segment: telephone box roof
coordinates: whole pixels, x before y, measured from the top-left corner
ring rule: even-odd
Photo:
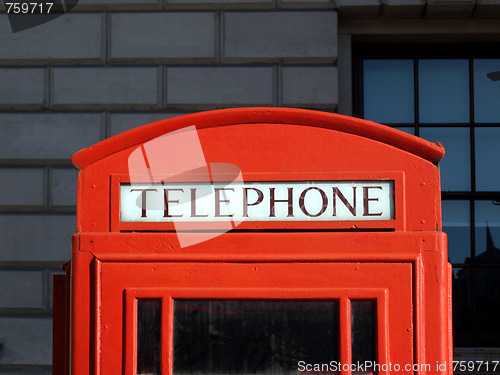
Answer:
[[[285,108],[258,108],[243,108],[216,110],[196,113],[167,119],[141,126],[107,139],[74,154],[71,159],[72,163],[79,169],[83,169],[97,161],[117,152],[146,142],[160,136],[185,127],[195,125],[198,130],[231,125],[258,124],[297,125],[315,127],[348,133],[378,141],[411,153],[423,158],[437,165],[444,155],[444,149],[440,143],[432,143],[420,138],[386,126],[366,120],[337,114],[310,110]]]

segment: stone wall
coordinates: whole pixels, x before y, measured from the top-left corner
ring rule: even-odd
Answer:
[[[3,9],[0,18],[0,182],[0,374],[49,374],[51,364],[51,277],[70,256],[70,237],[75,232],[76,172],[68,160],[72,154],[105,138],[144,124],[186,113],[219,108],[254,106],[291,106],[335,111],[337,107],[337,13],[328,1],[302,2],[282,1],[279,9],[274,0],[204,1],[183,0],[162,2],[149,0],[81,0],[73,10],[54,20],[31,29],[13,33]]]
[[[68,13],[47,23],[24,31],[12,33],[4,4],[0,7],[0,374],[49,374],[51,366],[51,275],[60,271],[60,265],[70,258],[71,245],[70,238],[75,231],[76,195],[76,171],[68,161],[72,154],[105,138],[144,124],[186,113],[219,108],[258,106],[285,106],[334,111],[339,111],[339,87],[350,83],[350,35],[339,35],[339,22],[346,20],[425,19],[442,18],[464,19],[475,18],[476,24],[485,18],[500,17],[500,0],[164,0],[80,0],[78,5]],[[348,107],[340,112],[350,114]]]

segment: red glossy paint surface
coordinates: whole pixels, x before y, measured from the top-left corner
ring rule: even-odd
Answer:
[[[445,154],[442,147],[385,126],[362,120],[312,110],[270,109],[224,110],[184,116],[147,125],[116,136],[75,154],[72,161],[82,168],[79,181],[77,229],[83,232],[101,232],[127,230],[174,230],[169,224],[119,223],[119,183],[129,179],[129,159],[141,144],[178,129],[195,125],[206,163],[224,163],[238,166],[244,181],[298,181],[347,180],[394,180],[396,185],[396,218],[391,222],[332,222],[323,226],[306,222],[281,222],[244,223],[237,229],[318,229],[381,228],[401,230],[435,230],[441,227],[441,219],[439,206],[440,194],[439,173],[435,163]],[[192,145],[187,143],[185,153],[179,152],[179,157],[162,166],[162,174],[169,175],[169,181],[199,181],[199,176],[186,174],[178,175],[179,163],[190,157]],[[150,177],[144,172],[144,179]],[[431,210],[427,207],[437,207]]]
[[[162,341],[162,373],[171,374],[172,356],[172,299],[180,298],[340,299],[341,362],[349,363],[351,359],[349,299],[377,299],[377,361],[403,365],[417,363],[432,365],[432,371],[420,374],[451,373],[451,315],[449,307],[451,296],[445,234],[441,232],[440,185],[437,163],[444,155],[443,147],[374,123],[338,115],[305,110],[253,108],[206,112],[153,123],[107,140],[75,154],[72,160],[79,167],[77,233],[73,238],[73,254],[71,266],[71,349],[70,368],[72,374],[135,374],[135,305],[137,298],[161,298],[164,306]],[[395,218],[387,221],[289,222],[243,222],[237,229],[204,241],[204,233],[189,234],[197,245],[182,247],[171,223],[120,223],[119,184],[130,181],[129,158],[141,145],[171,131],[194,125],[196,130],[207,163],[229,163],[238,166],[244,181],[315,181],[394,180]],[[195,174],[175,178],[177,168],[172,166],[172,181],[198,181]],[[436,364],[445,364],[446,371],[436,371]],[[169,174],[169,165],[167,160],[163,172]]]

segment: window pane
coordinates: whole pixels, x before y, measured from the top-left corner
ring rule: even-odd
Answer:
[[[446,128],[442,127],[430,128],[421,127],[420,130],[420,136],[430,141],[438,141],[442,143],[445,149],[445,156],[440,164],[441,182],[441,187],[443,191],[470,191],[471,187],[470,180],[470,143],[469,128]]]
[[[376,300],[351,300],[351,330],[352,352],[352,364],[369,362],[376,363],[376,324],[377,320],[376,315]],[[353,374],[373,374],[373,369],[367,367],[366,371],[353,371]]]
[[[498,320],[500,308],[500,268],[479,268],[476,269],[476,298],[477,320],[478,341],[476,344],[481,346],[496,347],[500,346],[500,320]]]
[[[423,59],[418,61],[419,91],[419,121],[422,123],[469,123],[469,69],[468,60],[464,59]]]
[[[496,205],[491,201],[475,201],[475,228],[476,232],[475,236],[476,250],[476,264],[496,264],[500,265],[500,249],[498,248],[500,243],[500,205]]]
[[[453,269],[452,291],[453,295],[453,342],[454,346],[471,346],[474,338],[472,316],[472,268],[454,268]]]
[[[500,59],[474,59],[474,112],[475,122],[482,123],[492,123],[496,122],[500,123]]]
[[[444,200],[442,204],[443,230],[448,235],[448,258],[451,263],[470,263],[471,252],[470,245],[470,205],[468,201],[458,201]]]
[[[256,300],[175,300],[174,305],[174,353],[173,374],[193,374],[197,373],[210,374],[297,374],[298,362],[313,363],[328,363],[339,360],[339,307],[338,300],[320,301]]]
[[[373,121],[381,123],[414,123],[414,83],[413,60],[388,60],[368,59],[363,61],[363,79],[364,101],[364,118]]]
[[[161,370],[161,299],[141,299],[137,301],[137,374],[160,374]]]
[[[476,190],[481,191],[500,191],[500,127],[486,128],[481,128],[477,127],[475,131],[476,183]]]

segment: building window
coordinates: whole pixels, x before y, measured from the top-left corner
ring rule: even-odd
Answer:
[[[453,267],[453,310],[454,346],[500,347],[500,321],[497,316],[500,309],[500,49],[498,45],[376,45],[353,45],[353,61],[354,115],[390,126],[432,141],[440,141],[445,147],[446,155],[441,164],[443,229],[448,235],[448,255]]]

